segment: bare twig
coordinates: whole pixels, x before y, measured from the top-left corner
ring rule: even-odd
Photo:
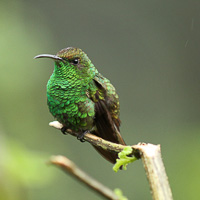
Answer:
[[[119,200],[119,198],[114,192],[97,181],[92,178],[79,168],[70,160],[67,158],[63,156],[53,156],[50,161],[53,164],[62,168],[63,170],[79,180],[80,181],[98,193],[102,196],[107,199],[114,200]]]
[[[142,159],[147,176],[150,186],[152,194],[153,199],[158,200],[172,200],[172,194],[168,180],[163,162],[161,156],[160,145],[144,144],[140,144],[135,146],[142,154]]]
[[[168,180],[162,160],[160,149],[160,145],[147,144],[143,143],[139,143],[139,144],[131,146],[133,150],[133,154],[137,159],[142,158],[142,159],[149,183],[153,199],[156,200],[172,200],[172,194]],[[109,151],[120,152],[127,146],[113,143],[102,139],[92,134],[88,133],[84,135],[84,140],[87,141],[93,145],[98,146]],[[62,124],[56,121],[54,121],[49,124],[49,125],[58,129],[62,129]],[[72,132],[71,130],[67,130],[68,133],[74,136],[78,136],[77,134]]]

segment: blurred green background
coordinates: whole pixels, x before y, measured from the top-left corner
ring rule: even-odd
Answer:
[[[120,97],[121,113],[121,132],[127,144],[135,144],[139,142],[148,142],[161,145],[163,158],[173,193],[175,199],[200,199],[199,185],[200,171],[200,32],[200,1],[191,0],[147,1],[142,0],[116,1],[106,1],[78,0],[72,1],[11,0],[7,1],[3,0],[0,3],[0,162],[0,199],[4,200],[67,199],[101,199],[101,198],[55,167],[46,165],[50,156],[60,154],[68,157],[89,174],[112,189],[119,187],[129,199],[151,199],[149,188],[141,161],[136,162],[128,167],[128,171],[113,172],[111,164],[106,161],[87,143],[81,143],[71,136],[65,136],[59,131],[48,126],[48,123],[54,119],[49,112],[46,103],[46,83],[53,70],[53,62],[47,59],[41,60],[33,60],[34,56],[43,53],[49,53],[54,54],[62,48],[73,46],[82,48],[89,56],[99,71],[113,83]]]

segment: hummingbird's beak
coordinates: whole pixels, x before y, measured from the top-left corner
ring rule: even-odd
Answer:
[[[55,55],[45,54],[42,54],[35,56],[34,59],[41,58],[49,58],[55,60],[63,61],[63,59]]]

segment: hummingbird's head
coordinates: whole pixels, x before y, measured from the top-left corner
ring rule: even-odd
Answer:
[[[69,47],[59,51],[56,55],[42,54],[35,57],[33,58],[50,58],[54,60],[55,62],[55,71],[54,69],[55,76],[63,78],[70,78],[70,79],[74,77],[81,78],[89,77],[93,78],[95,74],[97,71],[94,66],[91,62],[86,53],[85,53],[79,48]]]

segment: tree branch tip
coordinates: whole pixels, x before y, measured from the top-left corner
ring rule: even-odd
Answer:
[[[66,162],[66,160],[69,160],[67,158],[61,155],[54,155],[50,157],[50,162],[53,163],[58,163],[63,162],[61,163]]]
[[[58,156],[52,156],[50,159],[49,164],[53,164],[58,166],[72,169],[73,168],[75,164],[70,160],[66,157],[61,155],[56,155]]]
[[[49,123],[49,126],[59,129],[60,129],[64,126],[59,122],[57,121],[53,121]]]

